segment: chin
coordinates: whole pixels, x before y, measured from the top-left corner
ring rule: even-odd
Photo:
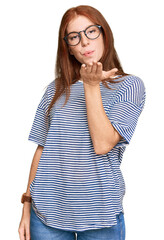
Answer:
[[[84,64],[88,64],[93,62],[93,61],[97,62],[97,60],[95,59],[89,58],[91,59],[86,59],[88,60],[84,61]]]

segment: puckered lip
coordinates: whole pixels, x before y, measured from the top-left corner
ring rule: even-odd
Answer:
[[[89,51],[84,51],[86,52],[82,53],[82,55],[86,56],[84,55],[88,55],[94,52],[94,50],[87,50]]]

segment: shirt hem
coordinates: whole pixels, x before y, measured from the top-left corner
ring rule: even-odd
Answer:
[[[110,222],[104,221],[104,224],[97,224],[94,226],[89,226],[89,225],[85,227],[84,228],[84,224],[82,228],[76,228],[78,227],[73,228],[69,227],[62,227],[57,224],[54,224],[48,223],[39,215],[41,214],[38,214],[36,209],[33,205],[32,203],[32,205],[33,209],[36,215],[41,221],[44,224],[49,227],[56,228],[56,229],[68,231],[81,232],[89,230],[93,230],[110,227],[115,226],[117,224],[117,220],[109,221]],[[122,209],[115,214],[115,219],[117,215],[121,213],[124,213],[123,209]]]

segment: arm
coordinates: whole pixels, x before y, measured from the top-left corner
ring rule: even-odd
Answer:
[[[20,240],[26,240],[30,239],[30,215],[31,203],[25,202],[23,206],[22,215],[22,216],[19,227],[19,232]],[[40,158],[44,147],[43,147],[39,145],[38,146],[36,150],[32,161],[29,177],[26,193],[27,196],[30,196],[30,185],[34,179],[36,174],[37,169]],[[26,239],[24,235],[24,234],[26,234]]]
[[[30,185],[34,179],[36,174],[37,169],[40,158],[44,147],[39,145],[38,146],[35,152],[32,162],[30,171],[28,183],[26,193],[27,196],[30,196]]]
[[[93,86],[89,86],[88,84],[84,84],[85,98],[86,102],[87,116],[90,133],[95,151],[98,154],[105,154],[111,150],[121,139],[120,135],[115,129],[112,125],[105,112],[103,105],[101,96],[100,87],[99,85]]]
[[[82,65],[80,73],[83,80],[84,86],[85,97],[87,113],[88,124],[94,148],[96,153],[99,154],[104,154],[108,152],[120,141],[122,137],[121,136],[115,129],[112,125],[105,112],[102,101],[100,87],[100,81],[106,78],[113,76],[113,75],[117,69],[114,69],[108,72],[102,71],[102,64],[100,63],[93,62],[93,64],[89,64],[88,66]]]

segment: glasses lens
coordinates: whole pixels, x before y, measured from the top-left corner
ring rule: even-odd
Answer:
[[[87,37],[90,39],[96,39],[100,34],[100,30],[98,26],[89,26],[91,27],[87,28],[86,33]]]
[[[80,39],[79,35],[76,33],[71,33],[67,35],[67,41],[69,45],[77,45],[79,43]]]

